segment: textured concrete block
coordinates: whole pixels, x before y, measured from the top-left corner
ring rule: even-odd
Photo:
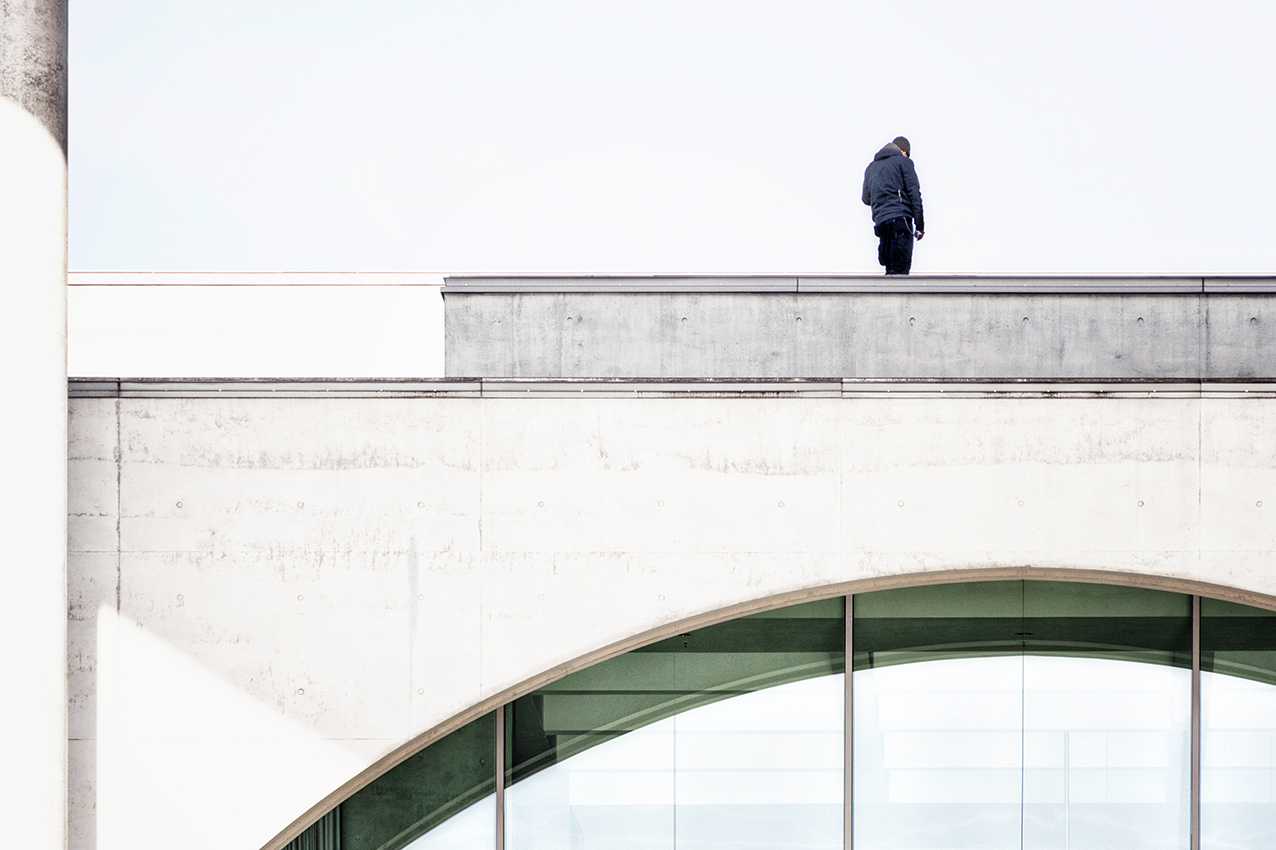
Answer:
[[[985,279],[943,279],[940,284],[851,281],[855,286],[818,285],[795,292],[722,291],[707,277],[699,290],[665,288],[656,280],[643,291],[619,293],[568,278],[527,287],[445,288],[446,374],[451,377],[602,378],[813,378],[1084,379],[1159,380],[1276,378],[1276,322],[1265,294],[1205,293],[1201,279],[1126,279],[1122,281],[1000,280],[990,293]]]

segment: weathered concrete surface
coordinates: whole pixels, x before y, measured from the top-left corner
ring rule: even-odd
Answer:
[[[953,280],[944,281],[948,291],[900,291],[868,291],[869,284],[832,292],[832,286],[795,291],[629,291],[555,290],[543,280],[523,291],[459,289],[451,280],[444,290],[446,333],[445,374],[449,377],[608,378],[759,378],[1034,379],[1219,380],[1276,377],[1276,301],[1270,295],[1234,287],[1205,293],[1198,277],[1195,292],[1160,280],[1161,293],[1133,284],[1123,293],[1106,284],[1090,292],[1038,284],[1019,292],[1012,286],[990,292],[978,288],[987,282],[971,278],[964,293]]]
[[[256,848],[378,758],[440,723],[562,665],[713,611],[794,595],[840,592],[907,575],[935,579],[978,568],[1142,582],[1276,601],[1276,399],[851,399],[681,398],[657,399],[414,399],[84,398],[71,406],[72,827],[76,848],[165,848],[176,834],[191,848]]]
[[[0,0],[0,293],[0,365],[5,383],[4,401],[0,407],[0,536],[5,548],[0,567],[0,815],[6,846],[43,849],[64,847],[66,831],[66,513],[66,175],[65,144],[66,86],[66,5],[64,0]]]
[[[67,31],[68,9],[66,0],[0,0],[0,99],[11,101],[36,120],[65,153],[67,140]]]

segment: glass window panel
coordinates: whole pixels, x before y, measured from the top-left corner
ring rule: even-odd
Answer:
[[[1187,848],[1190,834],[1190,720],[1191,676],[1190,669],[1104,658],[1029,656],[1024,659],[1024,848]]]
[[[843,786],[843,676],[836,675],[779,686],[708,705],[675,717],[675,844],[679,850],[707,850],[719,847],[841,848],[842,838]]]
[[[1276,846],[1276,613],[1219,600],[1201,599],[1202,694],[1202,760],[1201,815],[1202,847],[1208,850],[1254,850]]]
[[[927,661],[857,670],[854,683],[854,846],[859,850],[908,850],[926,848],[1009,850],[1020,848],[1023,664],[1018,656]]]
[[[838,597],[755,615],[679,635],[570,675],[512,703],[507,711],[507,846],[512,850],[551,848],[693,848],[708,844],[802,848],[833,848],[841,845],[842,797],[842,670],[844,666],[844,600]]]
[[[687,850],[725,846],[838,849],[842,836],[842,675],[833,675],[740,695],[661,720],[583,751],[534,774],[507,790],[507,846],[522,848],[564,848],[584,846],[606,850],[637,848],[677,848]]]
[[[1183,595],[1114,586],[1051,582],[983,582],[882,591],[854,597],[855,741],[854,825],[856,850],[904,850],[908,848],[1186,848],[1189,830],[1190,599]]]
[[[340,805],[341,850],[397,850],[409,846],[419,850],[442,848],[449,850],[491,850],[495,845],[495,713],[487,715],[444,737],[393,768]]]
[[[600,741],[570,757],[531,773],[506,790],[506,847],[527,850],[573,850],[586,846],[593,850],[642,850],[674,846],[673,719],[663,719],[618,737]]]

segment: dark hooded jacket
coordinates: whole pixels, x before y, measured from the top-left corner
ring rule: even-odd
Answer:
[[[924,215],[919,183],[914,164],[895,144],[889,143],[877,153],[865,172],[862,196],[863,203],[871,206],[873,223],[877,224],[904,216],[913,218],[917,231],[924,231]]]

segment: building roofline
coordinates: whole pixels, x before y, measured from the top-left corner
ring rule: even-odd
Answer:
[[[672,292],[845,293],[930,293],[1127,294],[1276,293],[1276,277],[1265,275],[926,275],[911,276],[815,275],[711,276],[679,275],[627,276],[486,276],[446,275],[443,293],[589,293],[593,292],[652,293]]]

